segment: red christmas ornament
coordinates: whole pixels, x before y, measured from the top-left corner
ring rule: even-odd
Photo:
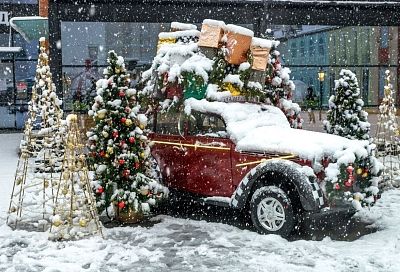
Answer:
[[[132,110],[128,107],[126,107],[125,110],[126,113],[130,113],[131,111]]]
[[[340,186],[337,182],[334,187],[337,191],[338,190],[340,189]]]
[[[135,162],[134,167],[136,169],[138,169],[140,166],[139,162]]]
[[[125,162],[125,160],[121,159],[117,162],[121,165],[123,165]]]
[[[119,91],[119,97],[124,97],[125,95],[126,94],[122,91]]]
[[[99,154],[100,157],[104,157],[105,155],[105,153],[102,149],[99,153]]]
[[[135,140],[136,141],[134,137],[129,137],[129,142],[133,144],[134,142],[135,144]]]
[[[121,201],[118,203],[118,207],[121,209],[123,209],[125,207],[125,203],[122,201]]]
[[[126,122],[126,118],[124,117],[121,118],[121,123],[125,123]]]
[[[354,169],[353,166],[349,165],[346,169],[347,175],[348,173],[348,178],[345,182],[344,185],[347,187],[351,187],[354,181],[354,178],[353,173]]]
[[[100,194],[104,192],[104,189],[101,185],[99,188],[98,186],[97,193]]]
[[[130,170],[128,169],[123,170],[123,174],[122,172],[123,177],[128,177],[130,174]]]
[[[118,136],[118,132],[117,131],[113,131],[112,136],[114,137],[112,138],[117,138]]]

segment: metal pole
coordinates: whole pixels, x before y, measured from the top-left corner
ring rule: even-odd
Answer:
[[[322,103],[323,87],[323,81],[320,80],[320,92],[319,107],[319,121],[323,120],[322,119]]]
[[[16,79],[16,74],[15,76],[16,71],[16,67],[15,60],[16,62],[15,53],[14,51],[12,54],[12,64],[13,82],[13,100],[14,114],[15,120],[14,125],[16,130],[17,128],[17,106],[16,104],[17,100],[17,96]],[[13,46],[14,44],[14,36],[12,30],[11,32],[11,42]]]

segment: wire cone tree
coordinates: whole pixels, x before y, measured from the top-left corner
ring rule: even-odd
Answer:
[[[97,234],[103,236],[101,226],[99,222],[95,201],[92,191],[88,173],[88,168],[84,151],[84,145],[81,141],[82,137],[78,125],[76,115],[69,115],[67,119],[69,128],[65,143],[66,148],[61,171],[60,180],[57,186],[53,216],[51,219],[50,239],[61,240],[78,239],[83,237]]]
[[[386,73],[384,92],[384,97],[379,108],[379,114],[374,141],[378,149],[377,156],[384,165],[383,181],[380,185],[385,188],[400,187],[400,145],[399,141],[400,134],[399,127],[396,115],[397,110],[395,105],[393,85],[391,83],[391,78],[390,71],[386,70],[385,75]]]
[[[360,96],[360,91],[357,79],[354,73],[349,70],[342,69],[340,73],[340,79],[335,80],[335,95],[332,95],[329,100],[329,110],[327,114],[327,120],[324,121],[324,128],[327,133],[342,136],[351,139],[366,140],[370,139],[369,133],[370,129],[370,124],[367,119],[368,115],[362,108],[364,104]]]
[[[46,53],[45,42],[43,38],[40,39],[40,53],[36,73],[35,85],[33,89],[31,101],[29,108],[29,117],[25,124],[24,139],[21,143],[21,151],[17,166],[12,193],[10,199],[9,212],[7,223],[14,228],[20,227],[25,228],[38,228],[44,231],[48,226],[48,220],[51,213],[53,201],[53,193],[52,184],[57,181],[61,167],[60,158],[62,155],[62,136],[64,132],[62,125],[62,111],[60,107],[61,103],[56,94],[48,62],[48,57]],[[40,128],[38,132],[33,132],[33,127],[36,120],[40,121]]]

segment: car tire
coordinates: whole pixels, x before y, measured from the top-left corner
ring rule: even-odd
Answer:
[[[274,186],[265,186],[257,189],[252,196],[249,209],[252,222],[257,231],[262,234],[276,234],[287,238],[293,230],[295,225],[295,217],[292,204],[290,199],[284,191],[278,187]]]

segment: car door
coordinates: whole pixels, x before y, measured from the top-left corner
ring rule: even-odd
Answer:
[[[205,196],[221,196],[230,197],[234,190],[232,184],[231,159],[231,154],[232,143],[227,134],[224,122],[219,116],[197,112],[192,112],[187,124],[188,124],[186,140],[191,146],[188,146],[187,153],[184,159],[191,165],[186,169],[186,188],[190,191]]]
[[[156,160],[160,169],[164,184],[172,188],[185,190],[186,173],[187,162],[186,157],[187,148],[183,144],[185,143],[185,139],[183,136],[183,130],[180,126],[183,124],[180,113],[170,112],[170,113],[164,114],[157,113],[157,117],[153,127],[154,132],[150,135],[152,142],[152,155]]]

